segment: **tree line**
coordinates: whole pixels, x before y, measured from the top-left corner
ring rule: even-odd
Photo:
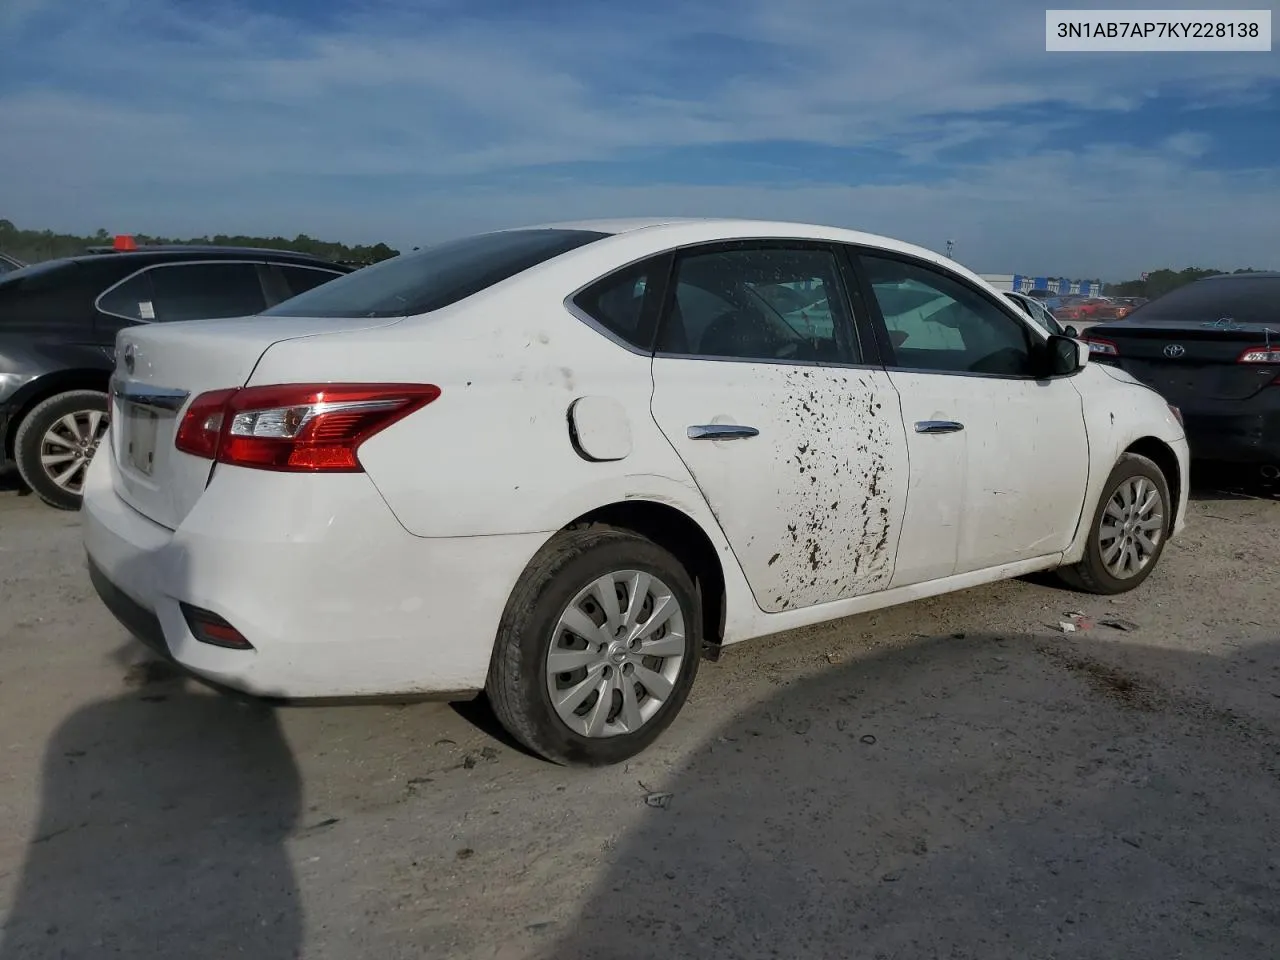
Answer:
[[[1252,268],[1244,268],[1228,271],[1195,267],[1188,267],[1178,271],[1165,268],[1149,272],[1145,278],[1105,285],[1105,295],[1124,297],[1143,297],[1149,299],[1154,299],[1179,287],[1203,278],[1228,273],[1239,274],[1261,272]]]
[[[353,245],[315,239],[301,233],[293,238],[219,235],[177,239],[140,234],[131,234],[137,244],[236,246],[268,248],[306,253],[337,262],[365,265],[399,255],[399,251],[383,243],[371,245]],[[27,263],[83,254],[88,247],[112,245],[115,237],[103,228],[88,236],[59,233],[49,230],[20,229],[8,220],[0,218],[0,251]]]

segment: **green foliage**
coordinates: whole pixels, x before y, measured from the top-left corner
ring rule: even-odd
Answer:
[[[1150,272],[1145,280],[1140,279],[1105,285],[1105,293],[1111,296],[1156,298],[1181,286],[1209,276],[1219,275],[1227,271],[1194,267],[1188,267],[1178,271],[1161,269]],[[1232,271],[1237,274],[1260,272],[1252,268],[1243,268]]]
[[[351,246],[341,243],[319,240],[300,234],[294,238],[215,235],[186,239],[176,239],[133,234],[138,245],[157,244],[240,246],[277,249],[307,253],[335,261],[369,264],[395,256],[400,252],[383,243]],[[89,237],[43,231],[19,229],[10,220],[0,219],[0,250],[27,263],[83,254],[88,247],[110,245],[115,237],[102,228]]]

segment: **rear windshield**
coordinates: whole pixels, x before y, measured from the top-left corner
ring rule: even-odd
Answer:
[[[1242,275],[1229,278],[1195,281],[1139,306],[1128,315],[1134,323],[1190,322],[1211,322],[1226,318],[1241,323],[1280,323],[1280,277],[1252,277]]]
[[[322,285],[266,310],[263,316],[334,317],[391,317],[425,313],[446,307],[547,260],[608,235],[592,231],[560,229],[533,229],[489,233],[460,239],[385,260]]]

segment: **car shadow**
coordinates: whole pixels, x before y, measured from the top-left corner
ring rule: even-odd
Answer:
[[[1254,649],[1235,661],[1090,639],[972,636],[963,640],[940,638],[858,660],[788,686],[717,731],[661,784],[652,783],[636,827],[617,841],[601,880],[560,928],[569,931],[538,956],[550,958],[765,957],[1125,958],[1159,960],[1174,956],[1273,957],[1280,934],[1280,864],[1274,848],[1280,779],[1274,743],[1280,705],[1264,682],[1280,683],[1280,643]]]
[[[1260,468],[1255,465],[1247,465],[1195,462],[1192,466],[1192,488],[1191,499],[1197,501],[1264,500],[1280,501],[1280,480],[1263,477]]]
[[[178,676],[169,665],[143,661],[125,675],[130,693],[80,709],[61,724],[46,746],[38,817],[0,943],[2,960],[100,956],[293,958],[301,955],[302,921],[299,893],[285,845],[300,816],[301,791],[298,772],[273,710],[210,694]]]
[[[15,493],[20,496],[27,496],[31,494],[31,490],[24,484],[16,468],[0,468],[0,493]]]

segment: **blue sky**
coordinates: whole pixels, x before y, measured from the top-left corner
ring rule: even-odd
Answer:
[[[1117,279],[1166,265],[1280,267],[1280,53],[1074,54],[1044,52],[1044,9],[1009,0],[865,5],[843,0],[648,0],[644,3],[567,0],[0,0],[0,215],[23,226],[174,234],[283,232],[406,246],[496,227],[591,216],[728,215],[825,222],[883,233],[938,249],[954,238],[957,259],[984,272],[1061,273]]]

